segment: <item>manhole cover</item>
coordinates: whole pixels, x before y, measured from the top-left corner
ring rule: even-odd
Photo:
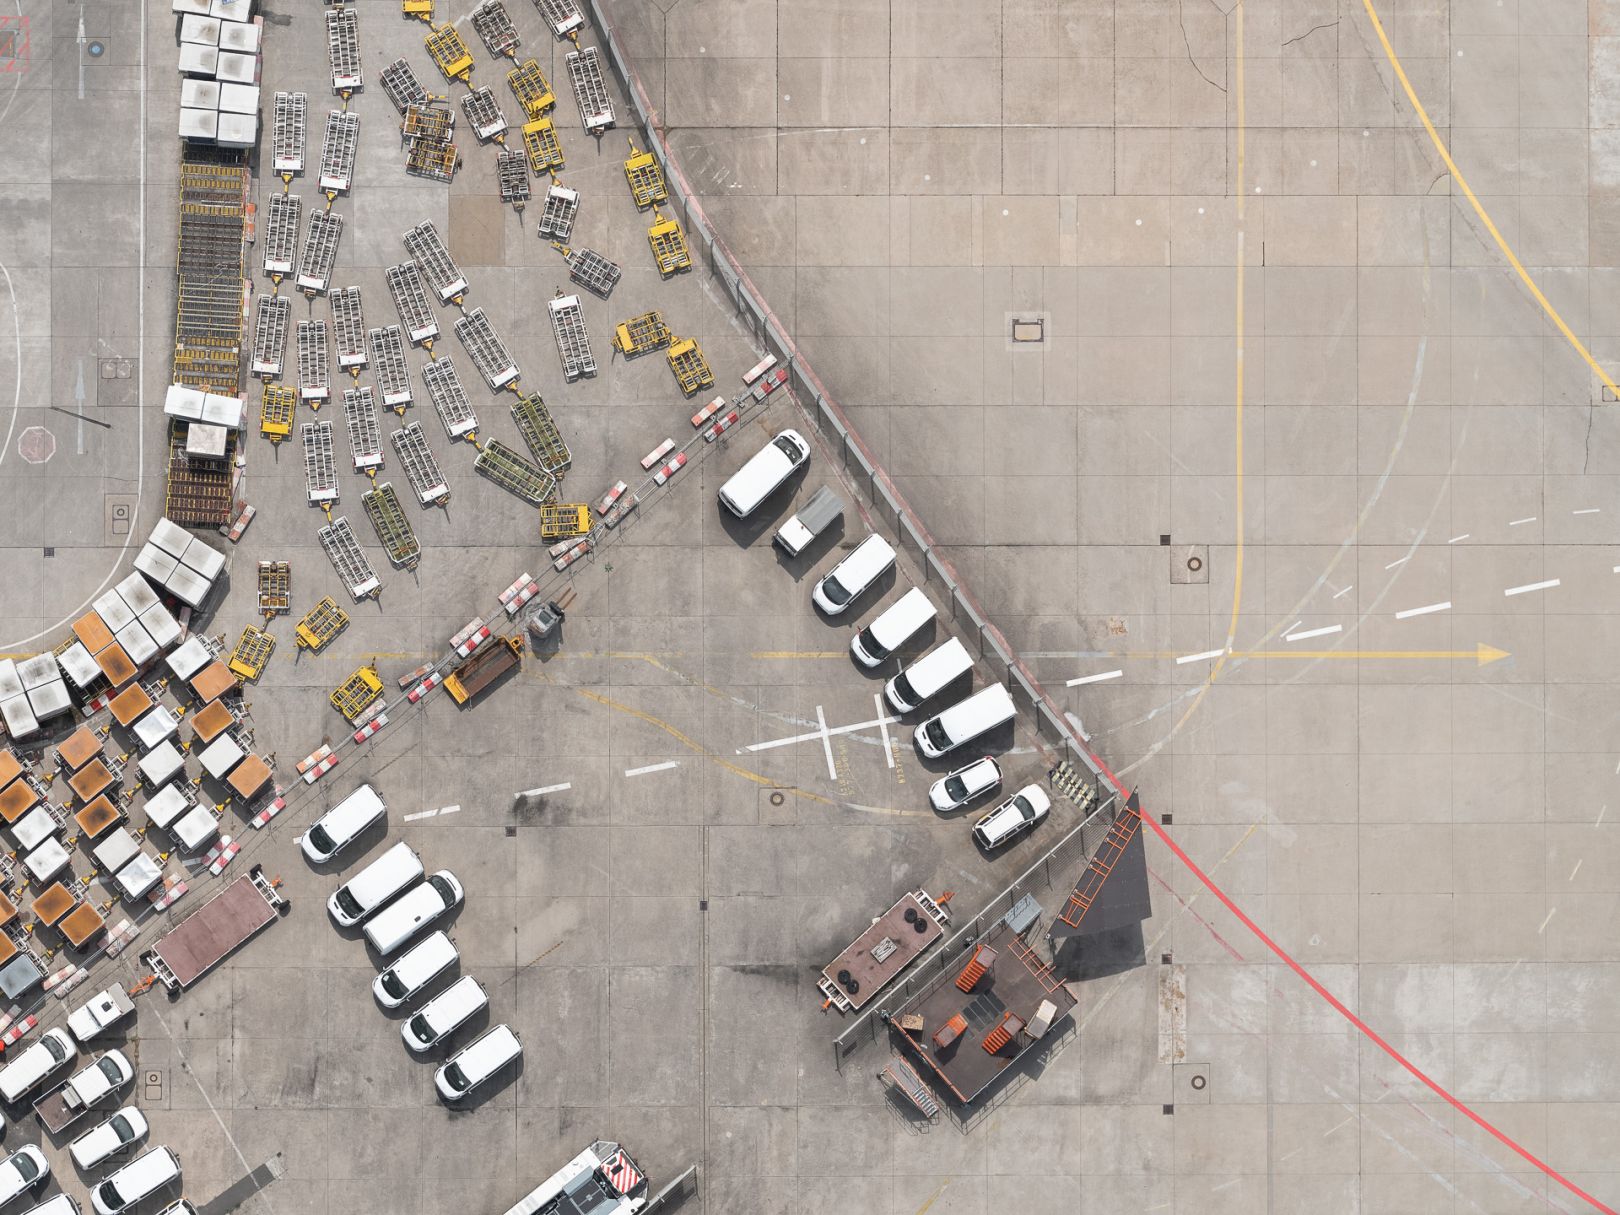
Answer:
[[[1209,554],[1207,545],[1175,545],[1170,547],[1170,583],[1175,584],[1207,584],[1209,580]]]
[[[44,464],[55,454],[56,446],[55,438],[49,430],[40,426],[32,426],[25,429],[18,438],[17,453],[29,464]]]
[[[785,800],[784,794],[779,791],[773,791],[768,798],[772,806],[780,806],[784,804]]]

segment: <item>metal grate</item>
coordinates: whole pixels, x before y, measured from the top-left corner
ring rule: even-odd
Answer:
[[[556,481],[512,448],[497,439],[492,439],[484,447],[475,461],[475,469],[500,487],[538,507],[556,498]]]
[[[271,195],[268,207],[265,239],[263,249],[263,263],[265,271],[278,281],[281,276],[292,272],[301,220],[302,205],[300,197],[288,194]]]
[[[354,111],[329,111],[324,132],[320,167],[319,188],[330,195],[350,189],[357,154],[359,131],[359,115]]]
[[[378,420],[378,411],[372,389],[369,385],[345,390],[343,395],[344,415],[353,464],[356,471],[379,468],[384,464]]]
[[[338,356],[338,368],[352,370],[355,374],[367,365],[368,360],[365,343],[365,329],[363,320],[361,290],[359,286],[352,286],[331,293],[330,300],[333,317],[333,330]]]
[[[303,172],[307,135],[307,93],[278,91],[274,97],[272,133],[272,171],[290,179],[291,175]]]
[[[419,424],[413,422],[402,429],[392,433],[392,442],[413,488],[422,504],[441,502],[449,498],[448,488]]]
[[[566,378],[572,380],[582,375],[596,375],[597,367],[590,346],[579,298],[575,296],[560,296],[548,302],[553,329]]]
[[[392,564],[401,568],[413,568],[420,557],[420,547],[391,482],[382,482],[363,495],[362,504]]]
[[[266,383],[263,389],[260,420],[261,435],[269,439],[275,444],[290,436],[297,397],[295,389],[284,385]]]
[[[261,296],[257,300],[255,313],[252,360],[252,373],[276,379],[282,374],[291,305],[289,298],[276,295]]]
[[[591,248],[568,252],[567,259],[571,279],[604,299],[609,296],[621,277],[622,271],[619,265]]]
[[[497,177],[498,191],[502,202],[513,206],[515,210],[521,211],[531,196],[530,179],[524,152],[516,149],[500,151],[497,155]]]
[[[449,83],[460,79],[463,83],[469,79],[473,68],[473,59],[464,39],[453,24],[445,24],[434,29],[425,40],[425,46],[436,65]]]
[[[416,262],[408,260],[387,269],[387,282],[406,335],[413,344],[429,343],[439,335],[438,323],[426,296]]]
[[[323,319],[298,322],[296,340],[300,399],[309,402],[330,399],[330,386],[327,335],[327,322]]]
[[[403,115],[410,104],[426,102],[429,95],[406,59],[400,57],[384,68],[379,78],[384,91],[397,110]]]
[[[463,96],[461,101],[463,112],[478,139],[482,142],[503,140],[508,124],[491,88],[486,85],[474,90]]]
[[[406,169],[408,174],[444,183],[450,183],[461,163],[458,146],[446,140],[419,139],[412,142],[408,150]]]
[[[344,225],[343,216],[334,211],[312,211],[300,259],[296,285],[311,296],[327,291]]]
[[[417,103],[411,103],[406,107],[401,127],[402,138],[408,141],[424,140],[448,141],[454,133],[455,111],[438,99]]]
[[[320,529],[319,536],[322,547],[353,598],[357,601],[380,590],[380,581],[360,547],[346,518],[341,516],[328,525]]]
[[[615,113],[606,88],[597,48],[591,47],[581,51],[572,51],[567,54],[566,60],[584,129],[589,134],[599,134],[615,125]]]
[[[547,406],[538,393],[532,392],[521,396],[511,407],[512,416],[519,432],[540,468],[560,480],[571,464],[571,454]]]
[[[554,183],[548,189],[542,214],[538,226],[538,231],[541,236],[565,241],[570,236],[579,205],[579,192]]]
[[[352,91],[362,86],[361,59],[358,36],[358,17],[356,9],[340,6],[326,11],[328,50],[333,92],[346,98]]]
[[[534,0],[537,7],[559,39],[574,35],[584,24],[583,16],[576,0]]]
[[[457,336],[480,372],[495,391],[516,381],[521,374],[505,345],[493,329],[483,308],[479,307],[457,320],[454,326]]]
[[[333,427],[331,421],[303,422],[301,429],[307,497],[310,503],[327,504],[337,502],[340,497],[333,446]]]
[[[442,421],[448,436],[453,439],[473,434],[476,430],[477,423],[475,414],[450,358],[446,356],[429,362],[423,366],[422,373],[430,398]]]
[[[521,42],[520,36],[500,0],[485,0],[472,13],[470,18],[472,26],[492,56],[512,56]]]
[[[524,149],[531,169],[536,176],[563,167],[565,162],[560,142],[551,119],[543,117],[527,122],[522,129]]]
[[[468,289],[468,283],[431,221],[425,221],[404,233],[404,242],[407,252],[421,270],[422,275],[434,288],[443,303],[458,302]]]
[[[399,326],[392,325],[382,328],[374,328],[369,331],[368,337],[374,374],[384,405],[401,411],[413,403],[408,364],[405,356],[403,335]]]
[[[555,106],[556,101],[554,93],[537,61],[531,57],[507,73],[507,80],[526,118],[532,120],[542,116]]]

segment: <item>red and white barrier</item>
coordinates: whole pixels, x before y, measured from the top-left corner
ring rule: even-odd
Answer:
[[[742,379],[745,386],[751,386],[762,376],[774,367],[777,361],[775,355],[768,355],[743,375]]]
[[[674,440],[667,438],[641,459],[641,465],[644,470],[650,470],[664,458],[675,446]]]
[[[763,401],[777,389],[787,382],[788,374],[787,369],[779,367],[772,370],[754,387],[752,395],[756,401]]]
[[[116,692],[110,691],[98,695],[89,701],[86,707],[86,715],[93,715],[105,709],[116,696]]]
[[[141,934],[142,927],[134,924],[128,919],[123,919],[109,933],[109,939],[104,951],[108,958],[115,958]]]
[[[173,905],[188,892],[190,886],[182,879],[166,879],[163,887],[153,892],[149,897],[149,901],[155,910],[162,911]]]
[[[340,757],[328,747],[322,747],[327,754],[303,773],[303,779],[306,784],[312,785],[318,780],[338,765]]]
[[[397,681],[398,687],[403,691],[429,673],[433,668],[433,663],[421,665],[413,671],[407,673],[399,677]]]
[[[629,497],[622,500],[611,509],[603,519],[603,523],[606,528],[612,529],[639,506],[639,497],[633,494]]]
[[[474,617],[469,623],[451,637],[448,644],[450,649],[457,650],[469,638],[485,625],[483,617]]]
[[[434,672],[409,693],[407,699],[410,704],[417,704],[424,696],[442,683],[444,675],[440,672]]]
[[[78,968],[76,964],[70,964],[45,977],[42,983],[42,990],[49,992],[68,980]]]
[[[455,652],[458,657],[466,658],[493,634],[490,626],[482,625],[460,644],[455,647]]]
[[[705,442],[712,442],[721,434],[737,423],[740,416],[739,411],[731,410],[704,433]]]
[[[11,1025],[0,1038],[0,1049],[8,1048],[13,1045],[38,1024],[37,1016],[29,1015]]]
[[[655,483],[662,486],[687,463],[687,453],[683,452],[677,454],[675,458],[662,467],[654,476]]]
[[[220,842],[205,855],[204,862],[210,875],[219,876],[241,850],[241,844],[235,841],[229,836],[222,836]]]
[[[530,581],[512,599],[505,604],[505,610],[509,617],[515,618],[517,614],[539,591],[538,582]]]
[[[64,999],[76,987],[88,977],[89,973],[88,969],[82,966],[71,967],[73,973],[65,980],[54,988],[54,993],[57,999]]]
[[[553,562],[555,571],[561,572],[585,554],[591,548],[590,540],[581,540],[573,545],[570,549]]]
[[[246,529],[256,515],[256,508],[251,505],[245,505],[242,512],[228,532],[228,538],[231,543],[236,543],[240,540]]]
[[[332,754],[332,748],[328,745],[323,745],[296,765],[296,770],[300,775],[304,774],[323,759]]]
[[[603,497],[596,505],[598,515],[605,515],[627,489],[627,484],[621,480],[616,483]]]
[[[261,829],[265,826],[286,807],[285,797],[281,796],[278,789],[278,795],[251,820],[251,825],[256,829]]]
[[[526,571],[507,588],[498,595],[498,601],[505,607],[524,590],[526,586],[532,582],[532,575]]]
[[[353,741],[357,744],[363,743],[367,741],[389,723],[385,713],[380,713],[353,734]]]
[[[699,428],[725,404],[726,399],[723,394],[716,397],[690,418],[693,429]]]

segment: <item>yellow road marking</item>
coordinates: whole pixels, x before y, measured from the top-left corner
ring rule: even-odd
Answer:
[[[1455,660],[1470,659],[1482,666],[1510,657],[1510,653],[1480,642],[1474,649],[1448,650],[1381,651],[1371,650],[1264,650],[1233,653],[1234,657],[1265,659],[1334,659],[1375,660],[1388,659]]]
[[[1364,7],[1385,54],[1405,94],[1454,180],[1461,189],[1478,217],[1514,270],[1548,317],[1610,392],[1620,398],[1620,389],[1594,358],[1543,293],[1499,231],[1458,167],[1415,92],[1393,47],[1371,0],[1363,0]],[[1241,29],[1241,4],[1238,10]],[[1240,158],[1242,144],[1239,134]]]
[[[755,651],[750,653],[750,658],[758,660],[762,659],[766,660],[779,659],[783,660],[806,659],[828,659],[848,656],[848,651],[840,650],[838,651]]]

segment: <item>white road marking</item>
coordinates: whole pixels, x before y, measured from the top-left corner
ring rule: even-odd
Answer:
[[[1575,878],[1584,862],[1584,858],[1582,858],[1577,860],[1573,869],[1567,880],[1572,882]]]
[[[830,742],[830,734],[826,722],[822,706],[818,705],[816,709],[817,719],[820,727],[819,735],[823,745],[830,780],[836,781],[837,777],[836,766]]]
[[[1353,589],[1353,583],[1335,594],[1332,598],[1336,600],[1346,594]]]
[[[403,822],[411,822],[443,815],[449,815],[462,811],[462,805],[457,804],[441,808],[428,810],[411,814],[404,816]]]
[[[1536,521],[1537,517],[1533,516],[1514,520],[1509,522],[1508,526],[1514,527]]]
[[[1386,571],[1403,564],[1410,559],[1410,554],[1396,559],[1389,563],[1384,567]]]
[[[1572,515],[1582,515],[1600,513],[1601,508],[1587,508],[1572,510]]]
[[[516,796],[523,797],[539,796],[550,793],[565,791],[571,789],[571,783],[565,781],[564,783],[532,789],[522,791]]]
[[[1504,596],[1510,596],[1554,588],[1561,586],[1561,579],[1555,578],[1539,582],[1505,589]]]
[[[679,767],[680,761],[672,760],[650,765],[625,770],[624,776],[631,777],[673,769]]]
[[[1195,654],[1179,656],[1175,659],[1176,664],[1182,665],[1194,662],[1215,659],[1220,657],[1226,653],[1226,648],[1222,648]]]
[[[878,717],[883,750],[887,766],[892,770],[895,765],[886,720],[883,715],[883,707],[880,693],[874,693],[874,704]]]
[[[1538,935],[1542,934],[1556,913],[1556,907],[1552,907],[1538,929]]]
[[[1305,631],[1285,634],[1283,639],[1290,642],[1335,634],[1342,632],[1342,625],[1336,624]]]
[[[752,744],[740,749],[735,753],[754,752],[823,738],[823,730],[819,730],[760,743]],[[882,725],[893,724],[901,720],[897,717],[886,715],[877,719],[845,726],[828,728],[825,732],[827,736],[833,736],[861,731]]]
[[[1122,676],[1124,671],[1118,669],[1111,671],[1082,677],[1066,681],[1065,687],[1073,687],[1117,678]]]
[[[1454,544],[1469,538],[1471,534],[1465,533],[1449,539],[1447,544]]]
[[[1394,618],[1401,620],[1451,609],[1452,605],[1451,601],[1444,602],[1427,605],[1421,607],[1403,610],[1396,613]]]

